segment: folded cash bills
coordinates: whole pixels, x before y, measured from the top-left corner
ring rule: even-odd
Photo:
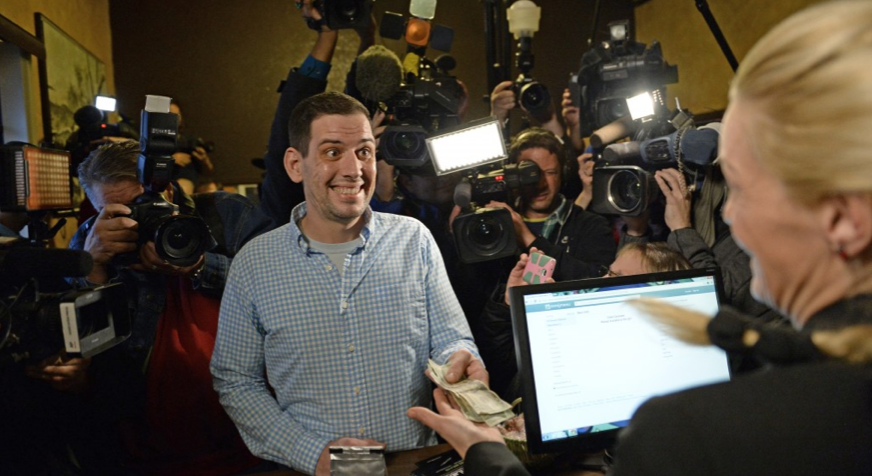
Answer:
[[[453,384],[446,381],[445,376],[449,368],[448,364],[440,365],[431,360],[428,363],[428,369],[433,380],[440,388],[450,393],[466,418],[472,421],[485,423],[489,426],[493,427],[515,416],[511,405],[501,399],[481,381],[465,378]]]

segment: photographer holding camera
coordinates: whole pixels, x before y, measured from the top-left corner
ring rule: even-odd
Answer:
[[[84,409],[105,426],[103,433],[93,435],[104,447],[94,471],[119,475],[122,466],[144,474],[186,474],[195,469],[201,474],[232,474],[260,464],[244,445],[211,388],[211,380],[208,367],[216,332],[220,299],[233,255],[250,239],[272,228],[272,222],[249,201],[240,195],[218,192],[190,197],[172,183],[156,190],[142,178],[148,175],[141,163],[148,162],[147,144],[141,153],[137,142],[104,145],[91,154],[79,167],[80,183],[100,214],[84,222],[70,243],[70,248],[87,250],[95,264],[87,279],[75,280],[82,286],[117,281],[126,284],[133,320],[129,339],[92,360],[87,388],[94,404]],[[207,222],[209,228],[196,226],[192,220]],[[170,162],[171,145],[165,159]],[[209,249],[207,241],[218,242]],[[185,216],[173,211],[176,206]]]
[[[170,111],[179,116],[179,127],[180,133],[179,150],[172,155],[175,162],[174,178],[187,195],[192,195],[199,184],[201,177],[213,175],[214,167],[208,154],[214,146],[212,142],[207,142],[194,136],[183,134],[185,125],[179,103],[174,99],[170,107]]]
[[[486,206],[504,208],[511,212],[518,245],[525,251],[534,246],[547,255],[558,260],[553,279],[560,280],[580,279],[600,276],[600,269],[613,261],[616,249],[614,237],[607,221],[601,216],[588,212],[574,204],[560,193],[564,155],[563,145],[553,133],[541,128],[531,128],[520,133],[513,140],[509,150],[509,162],[533,161],[541,170],[540,181],[534,192],[521,195],[517,208],[502,202],[491,202]]]
[[[669,232],[666,240],[670,247],[681,253],[696,268],[720,266],[724,282],[724,290],[727,303],[750,315],[769,321],[783,322],[784,318],[774,310],[753,298],[750,291],[751,273],[750,258],[735,242],[726,223],[722,220],[722,210],[726,201],[727,189],[719,166],[716,162],[709,168],[702,190],[694,192],[689,189],[684,175],[673,167],[657,171],[653,175],[665,200],[664,219]],[[624,217],[626,225],[621,231],[621,244],[648,242],[651,238],[648,213],[638,217]]]
[[[294,3],[307,25],[317,33],[317,37],[310,53],[299,67],[292,67],[279,89],[281,93],[270,132],[267,152],[264,157],[266,172],[261,188],[261,206],[265,214],[271,217],[278,226],[289,222],[292,208],[305,200],[302,186],[290,180],[285,170],[283,158],[286,150],[290,147],[287,126],[292,111],[302,100],[325,91],[327,87],[327,77],[331,69],[331,63],[338,39],[338,31],[330,29],[318,7],[318,2],[311,0],[301,0]],[[366,27],[356,29],[360,39],[359,54],[375,42],[375,21],[370,17]]]

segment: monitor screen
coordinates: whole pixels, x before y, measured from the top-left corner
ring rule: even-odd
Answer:
[[[510,292],[519,371],[523,388],[525,419],[529,449],[536,453],[567,450],[573,448],[599,449],[611,444],[620,428],[626,426],[636,409],[648,398],[701,385],[725,381],[730,378],[727,354],[716,347],[685,344],[664,333],[659,327],[625,302],[635,298],[656,298],[712,316],[718,311],[721,292],[720,274],[717,268],[513,287]]]

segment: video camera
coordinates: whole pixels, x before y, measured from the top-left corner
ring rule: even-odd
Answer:
[[[440,131],[460,124],[459,109],[464,99],[464,90],[455,77],[448,73],[457,65],[450,55],[441,55],[435,62],[423,57],[419,59],[417,74],[409,73],[397,92],[385,104],[389,120],[388,125],[379,140],[379,152],[381,157],[391,165],[411,169],[421,169],[428,165],[430,158],[425,142],[427,137]]]
[[[593,197],[589,208],[596,213],[629,216],[640,216],[658,195],[660,189],[653,176],[653,172],[667,168],[677,168],[684,176],[689,191],[701,190],[707,170],[717,157],[719,133],[716,125],[707,125],[698,129],[691,126],[682,127],[667,135],[641,141],[631,141],[608,145],[603,151],[602,158],[595,163],[593,175]]]
[[[67,138],[65,149],[71,152],[72,164],[71,172],[74,176],[77,172],[77,167],[89,154],[93,149],[93,143],[108,137],[120,137],[134,139],[139,139],[135,126],[126,117],[122,116],[122,121],[114,124],[108,122],[104,111],[93,105],[86,105],[74,112],[74,120],[78,128]],[[104,97],[98,96],[98,103]],[[111,107],[114,111],[114,102]]]
[[[455,189],[455,203],[467,212],[460,215],[455,219],[453,227],[456,246],[462,262],[471,263],[491,260],[514,255],[517,251],[517,244],[511,212],[503,208],[483,208],[489,201],[498,201],[515,205],[521,195],[534,191],[540,180],[541,171],[536,163],[528,160],[517,164],[505,164],[500,168],[488,166],[472,169],[466,178]]]
[[[36,362],[64,348],[68,354],[89,357],[109,348],[124,340],[129,334],[130,324],[125,296],[120,287],[115,285],[74,290],[61,278],[88,276],[93,264],[90,254],[82,251],[46,248],[48,241],[65,224],[63,218],[50,230],[43,220],[48,212],[72,209],[72,193],[70,173],[70,153],[63,151],[39,148],[27,144],[13,143],[0,147],[0,211],[23,214],[29,220],[28,239],[8,237],[0,238],[0,369],[10,363],[22,361]]]
[[[517,250],[512,214],[504,208],[482,208],[491,201],[515,202],[517,198],[528,186],[538,184],[541,173],[536,163],[504,164],[507,154],[500,121],[493,116],[441,131],[425,139],[433,168],[437,176],[460,172],[466,175],[455,189],[454,197],[455,202],[463,211],[453,222],[453,233],[457,249],[462,261],[472,263],[500,258],[513,255]]]
[[[176,150],[179,116],[169,112],[170,98],[148,95],[141,117],[140,153],[137,166],[137,178],[145,189],[144,193],[127,205],[131,210],[129,217],[138,222],[139,246],[153,240],[158,255],[171,264],[184,267],[194,265],[203,253],[216,244],[207,225],[201,218],[191,215],[180,215],[178,206],[165,200],[161,194],[171,182],[174,163],[172,155]],[[138,263],[140,259],[137,251],[116,255],[112,263],[122,266]]]
[[[0,273],[3,283],[0,287],[0,369],[14,362],[36,362],[63,349],[71,356],[91,357],[124,341],[130,334],[130,320],[125,292],[121,284],[116,284],[71,290],[62,277],[83,277],[89,273],[93,263],[90,255],[83,251],[44,248],[28,243],[24,240],[3,239],[0,243]]]
[[[583,55],[578,73],[572,76],[569,85],[573,103],[580,108],[581,137],[588,136],[595,130],[603,127],[629,114],[626,100],[640,93],[661,90],[664,86],[678,81],[677,66],[669,65],[663,57],[660,45],[656,40],[649,48],[643,43],[632,41],[629,20],[609,23],[610,40],[589,50]]]

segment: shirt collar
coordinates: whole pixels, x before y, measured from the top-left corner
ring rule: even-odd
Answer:
[[[556,220],[559,224],[563,225],[568,217],[568,209],[573,205],[561,194],[557,194],[561,201],[559,206],[555,210],[549,217],[549,221],[550,219]]]
[[[298,223],[307,214],[307,202],[302,202],[292,209],[289,225],[289,230],[291,234],[291,241],[297,244],[300,249],[307,254],[311,252],[310,246]],[[372,233],[377,227],[377,220],[374,220],[374,215],[368,204],[363,214],[364,226],[360,234],[361,245],[358,249],[365,247],[369,240]]]

